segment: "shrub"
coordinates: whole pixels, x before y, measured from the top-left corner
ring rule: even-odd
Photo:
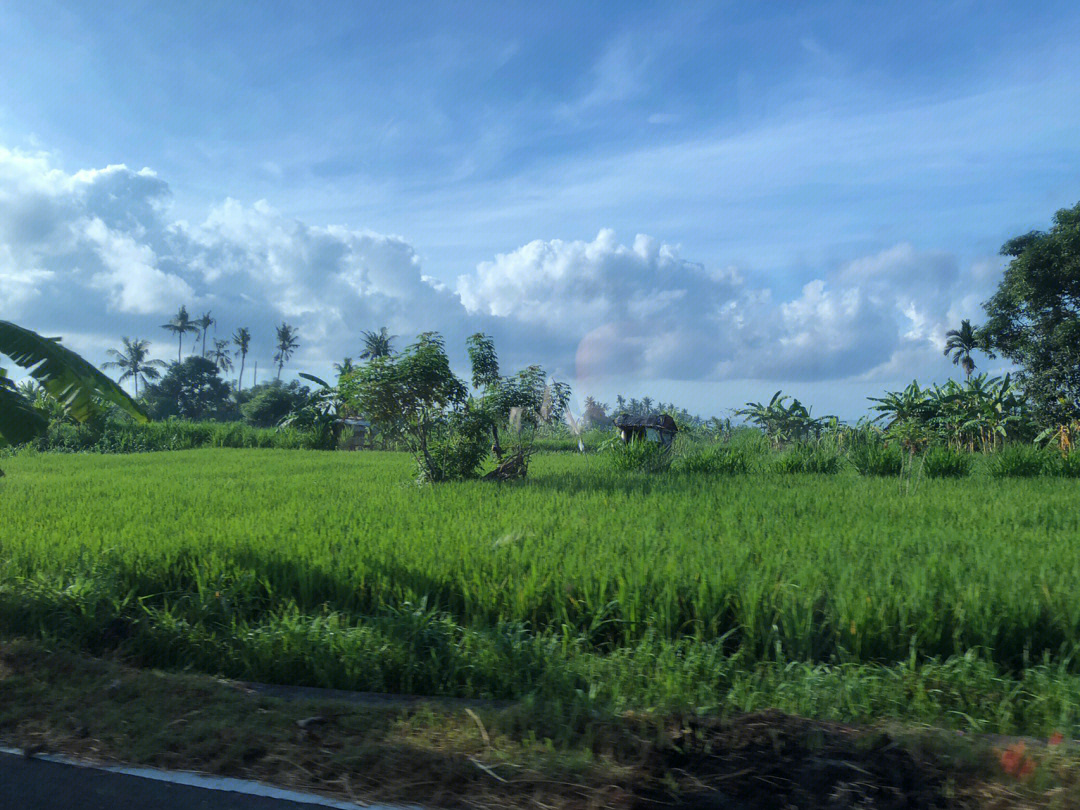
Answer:
[[[621,439],[615,438],[610,442],[606,456],[614,469],[621,471],[660,472],[665,471],[670,468],[673,458],[670,450],[655,442],[639,440],[633,440],[624,443]]]
[[[899,476],[903,470],[904,460],[903,450],[896,444],[888,444],[879,440],[871,440],[854,444],[848,452],[848,459],[860,474],[870,476]]]
[[[922,457],[922,473],[930,478],[941,478],[950,477],[957,478],[967,476],[971,469],[973,455],[944,446],[938,445],[929,448]]]
[[[692,452],[675,460],[672,467],[676,472],[691,474],[719,475],[744,474],[748,472],[750,467],[750,456],[743,448],[720,446],[713,446],[704,449]]]
[[[1037,477],[1053,470],[1053,457],[1051,452],[1026,444],[1008,444],[988,457],[986,468],[988,474],[994,477]]]
[[[240,411],[247,423],[257,427],[274,427],[290,414],[304,407],[310,401],[310,390],[295,380],[286,385],[278,381],[257,386],[244,392],[245,400],[240,407]]]
[[[421,454],[417,457],[418,469],[418,480],[424,482],[437,482],[468,479],[476,477],[480,466],[489,454],[489,424],[484,414],[474,408],[460,412],[452,413],[430,433],[428,458]]]
[[[1069,478],[1080,478],[1080,451],[1074,450],[1062,456],[1055,466],[1054,471],[1057,474]]]
[[[793,473],[835,474],[840,471],[842,464],[842,456],[834,447],[821,444],[800,443],[781,453],[774,459],[774,467],[778,472]]]

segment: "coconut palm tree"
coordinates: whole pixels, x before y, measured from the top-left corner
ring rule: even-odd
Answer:
[[[117,368],[123,371],[119,379],[120,383],[132,378],[134,382],[134,396],[138,398],[138,389],[140,378],[145,382],[160,379],[161,375],[158,369],[167,365],[164,361],[157,359],[148,359],[148,353],[149,341],[140,339],[130,340],[126,336],[122,338],[123,350],[109,349],[106,353],[115,359],[102,363],[102,368]]]
[[[276,337],[277,341],[275,354],[273,359],[278,366],[277,379],[280,379],[280,375],[284,365],[291,357],[293,353],[298,346],[298,338],[294,327],[284,322],[276,328]]]
[[[232,341],[237,348],[236,353],[240,357],[241,362],[238,379],[238,390],[242,390],[242,380],[246,358],[250,347],[251,335],[249,330],[245,326],[237,329],[232,337]]]
[[[345,357],[342,363],[334,363],[334,368],[338,375],[340,377],[354,371],[356,367],[354,365],[351,357]]]
[[[201,332],[202,348],[201,356],[206,357],[206,345],[207,331],[211,325],[216,325],[216,319],[213,318],[210,311],[206,311],[200,318],[194,320],[193,322]]]
[[[210,353],[209,358],[221,372],[225,373],[230,372],[233,368],[229,350],[229,340],[215,339],[213,348]]]
[[[390,356],[392,352],[392,342],[398,335],[389,335],[385,325],[378,332],[362,331],[364,351],[360,355],[360,359],[367,360]]]
[[[960,365],[965,373],[965,378],[969,379],[976,366],[975,362],[971,356],[971,352],[979,347],[979,339],[968,318],[961,321],[960,329],[951,329],[946,332],[946,341],[943,353],[947,356],[951,354],[954,365]]]
[[[0,354],[6,355],[17,365],[27,370],[29,374],[56,402],[65,414],[83,422],[100,411],[99,401],[114,404],[142,423],[149,420],[130,396],[116,383],[77,354],[60,345],[60,338],[49,338],[7,321],[0,321]],[[28,441],[46,430],[49,422],[12,383],[4,370],[0,367],[0,445],[22,443]]]
[[[182,305],[175,316],[166,324],[162,325],[163,328],[178,336],[178,355],[177,362],[181,362],[182,344],[183,334],[191,332],[198,332],[198,327],[194,321],[190,318],[185,306]]]

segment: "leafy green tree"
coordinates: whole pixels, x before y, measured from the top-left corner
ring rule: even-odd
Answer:
[[[433,482],[472,477],[488,452],[481,441],[488,427],[482,413],[467,407],[468,393],[466,386],[452,371],[442,337],[436,333],[429,332],[419,335],[416,342],[397,355],[375,357],[341,378],[338,389],[346,405],[375,423],[398,431],[404,437],[418,463],[420,479]]]
[[[229,386],[220,377],[217,366],[209,359],[193,354],[180,363],[173,364],[159,382],[147,386],[143,398],[151,414],[156,418],[178,417],[194,421],[203,420],[227,421],[236,417],[235,404],[231,401]]]
[[[182,341],[184,333],[198,332],[199,328],[196,324],[190,317],[185,306],[182,305],[175,316],[167,323],[161,327],[174,334],[178,337],[178,353],[177,362],[181,362],[182,350]]]
[[[270,383],[254,386],[246,392],[246,399],[240,407],[241,414],[248,423],[258,427],[274,427],[292,413],[300,410],[310,403],[310,390],[295,380],[287,384],[276,380]]]
[[[210,311],[207,311],[199,318],[193,321],[201,335],[202,347],[201,356],[206,357],[206,341],[208,329],[218,322],[212,316]]]
[[[989,318],[982,330],[989,346],[1020,366],[1019,381],[1041,420],[1048,424],[1060,424],[1080,418],[1080,208],[1079,204],[1072,208],[1059,210],[1049,232],[1034,231],[1006,242],[1000,252],[1011,259],[997,290],[985,306]]]
[[[277,379],[279,379],[284,365],[291,357],[293,353],[299,345],[298,338],[295,328],[284,322],[276,328],[276,349],[273,360],[277,365]]]
[[[102,368],[117,368],[123,371],[119,379],[120,384],[131,378],[134,383],[134,395],[137,399],[140,378],[145,382],[158,380],[161,375],[158,369],[168,366],[165,362],[159,359],[148,359],[149,341],[140,339],[130,340],[126,336],[122,338],[123,350],[109,349],[107,353],[115,359],[102,364]]]
[[[238,378],[238,390],[242,390],[242,381],[247,354],[249,353],[251,337],[250,331],[246,327],[242,327],[237,329],[232,338],[233,344],[237,347],[236,353],[240,358],[240,366]]]
[[[970,352],[980,347],[981,342],[975,330],[968,319],[963,319],[959,329],[947,330],[944,351],[945,356],[950,356],[954,365],[959,365],[964,369],[966,379],[970,377],[976,366]]]
[[[382,357],[389,357],[392,353],[392,342],[398,335],[388,335],[388,329],[384,326],[377,332],[363,331],[363,351],[360,355],[361,360],[370,360]]]
[[[101,403],[114,405],[138,421],[147,422],[147,416],[120,386],[77,354],[62,346],[59,338],[49,338],[7,321],[0,321],[0,352],[21,368],[59,405],[65,415],[78,421],[85,421],[101,413]],[[0,367],[0,445],[25,443],[48,429],[48,420],[12,382],[4,369]]]

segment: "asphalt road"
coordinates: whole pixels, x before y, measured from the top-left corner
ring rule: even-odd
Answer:
[[[135,776],[108,772],[8,754],[0,754],[0,810],[166,810],[312,810],[317,806],[310,804],[176,784]]]

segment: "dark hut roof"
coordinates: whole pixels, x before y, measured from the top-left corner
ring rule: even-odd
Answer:
[[[667,414],[644,416],[633,416],[623,413],[616,416],[614,423],[617,428],[650,428],[677,432],[677,426],[673,418]]]

